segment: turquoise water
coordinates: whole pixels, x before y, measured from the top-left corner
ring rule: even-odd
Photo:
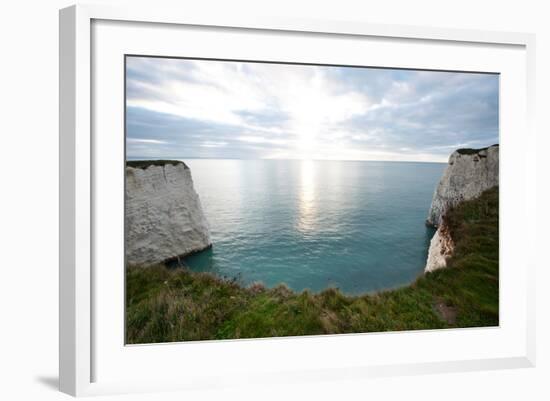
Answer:
[[[434,163],[330,161],[248,160],[216,160],[184,159],[191,169],[195,187],[210,225],[213,244],[212,249],[187,257],[184,262],[194,271],[208,271],[227,278],[235,278],[245,285],[259,280],[270,287],[282,282],[296,290],[309,289],[317,291],[330,287],[337,287],[347,294],[357,294],[395,287],[411,283],[423,270],[433,229],[424,226],[434,189],[444,169],[444,164]]]

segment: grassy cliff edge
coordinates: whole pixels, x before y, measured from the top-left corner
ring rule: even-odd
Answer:
[[[152,166],[158,166],[163,167],[167,165],[177,166],[178,165],[182,165],[186,168],[189,168],[183,161],[177,160],[131,160],[126,162],[126,166],[138,169],[146,169]]]
[[[183,269],[168,269],[162,265],[143,267],[128,267],[126,275],[126,303],[127,343],[148,343],[196,340],[227,339],[370,332],[467,327],[498,326],[499,322],[498,298],[499,288],[498,187],[484,192],[479,198],[464,202],[447,213],[445,218],[455,245],[454,255],[448,260],[448,267],[421,276],[409,286],[362,296],[346,296],[337,289],[330,288],[318,293],[292,291],[283,284],[269,290],[259,283],[244,287],[235,281],[222,279],[206,273],[196,273]]]

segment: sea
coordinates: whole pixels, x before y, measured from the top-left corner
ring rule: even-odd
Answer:
[[[330,287],[338,288],[345,294],[356,295],[404,286],[423,273],[430,241],[435,229],[426,226],[425,222],[435,188],[446,164],[410,162],[281,160],[239,160],[181,159],[190,167],[194,183],[211,230],[212,248],[185,258],[184,262],[192,271],[209,272],[244,285],[259,282],[270,288],[282,283],[297,291],[308,289],[314,293]]]

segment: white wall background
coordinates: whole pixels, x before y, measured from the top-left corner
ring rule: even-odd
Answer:
[[[64,0],[3,1],[0,16],[0,264],[0,397],[7,400],[47,400],[69,398],[57,392],[58,254],[58,9],[73,4]],[[544,1],[463,0],[459,1],[427,0],[341,0],[323,3],[318,0],[233,0],[229,1],[191,0],[168,1],[156,0],[154,6],[176,5],[203,12],[286,16],[479,29],[532,32],[537,34],[537,113],[538,147],[531,152],[537,156],[539,180],[537,233],[528,233],[537,244],[539,262],[537,276],[537,310],[538,366],[532,369],[374,379],[357,382],[333,382],[297,385],[283,388],[250,388],[187,394],[175,393],[122,396],[115,399],[149,400],[166,399],[219,399],[260,400],[303,399],[329,400],[340,399],[421,399],[425,400],[504,399],[549,399],[550,355],[550,315],[547,309],[549,304],[550,260],[546,255],[550,236],[545,228],[550,226],[549,212],[543,207],[550,204],[549,176],[544,157],[550,144],[548,123],[550,56],[550,27]],[[136,2],[122,0],[102,1],[95,3],[127,4]]]

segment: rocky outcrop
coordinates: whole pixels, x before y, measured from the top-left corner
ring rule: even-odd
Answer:
[[[184,163],[175,161],[155,161],[151,162],[128,162],[126,169],[126,201],[125,205],[126,255],[126,262],[131,265],[142,265],[162,262],[203,250],[211,246],[210,231],[199,198],[194,189],[190,170]]]
[[[454,243],[445,223],[443,223],[438,228],[431,240],[425,269],[425,273],[430,272],[447,266],[447,259],[452,255],[454,248]]]
[[[460,149],[451,154],[448,164],[434,193],[427,220],[428,224],[438,228],[430,243],[426,265],[425,272],[430,272],[447,266],[447,260],[453,254],[454,242],[446,225],[444,217],[448,210],[463,201],[476,198],[484,191],[499,185],[499,145],[494,145],[487,148],[479,149]]]
[[[441,224],[442,218],[448,209],[465,200],[476,198],[484,191],[498,185],[499,181],[499,145],[494,145],[487,148],[479,149],[461,149],[454,152],[450,156],[448,164],[440,181],[434,193],[431,205],[427,219],[427,223],[436,227]]]

